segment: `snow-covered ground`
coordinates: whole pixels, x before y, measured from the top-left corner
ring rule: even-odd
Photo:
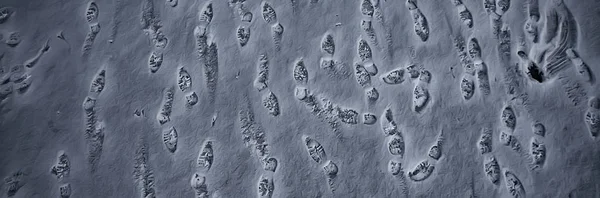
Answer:
[[[259,1],[231,0],[151,0],[73,1],[43,0],[33,1],[5,0],[0,3],[0,169],[2,197],[179,197],[575,197],[600,197],[600,162],[599,157],[600,87],[598,83],[600,43],[599,2],[560,0],[454,0],[435,1],[415,0],[281,0]]]

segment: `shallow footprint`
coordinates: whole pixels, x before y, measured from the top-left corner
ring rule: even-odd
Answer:
[[[394,160],[390,160],[388,163],[387,171],[391,174],[395,176],[397,175],[401,175],[405,174],[402,172],[404,172],[402,167],[402,163],[398,161]]]
[[[263,18],[267,24],[275,23],[277,20],[277,16],[275,11],[273,7],[266,1],[262,3],[262,11],[261,11]]]
[[[262,164],[263,162],[263,169],[266,171],[275,172],[277,169],[278,164],[278,160],[276,158],[272,157],[268,157],[268,158],[263,159]]]
[[[589,132],[591,136],[595,138],[596,137],[600,135],[600,110],[591,108],[588,108],[588,109],[585,115],[585,122]]]
[[[372,44],[377,47],[379,46],[377,35],[374,28],[371,20],[367,19],[362,19],[360,25],[362,30],[366,35]]]
[[[278,99],[274,93],[270,91],[269,92],[269,93],[263,96],[262,102],[263,106],[267,109],[268,113],[273,116],[278,116],[280,113],[280,109]]]
[[[204,175],[198,173],[194,173],[191,178],[190,181],[190,185],[191,187],[195,192],[197,196],[200,195],[208,193],[207,189],[206,178]]]
[[[191,76],[187,70],[183,67],[179,67],[177,82],[179,89],[183,92],[185,92],[191,89],[192,85],[192,81]]]
[[[371,125],[376,124],[374,123],[378,120],[377,119],[376,115],[375,115],[371,113],[364,113],[362,114],[363,120],[363,124],[367,125]]]
[[[459,4],[461,5],[457,5],[457,9],[459,16],[459,18],[463,24],[469,28],[472,28],[473,26],[473,18],[471,13],[466,7],[464,4]]]
[[[173,127],[163,131],[163,142],[165,145],[165,146],[169,152],[173,153],[175,152],[177,148],[178,136],[176,129]]]
[[[357,53],[360,59],[363,63],[371,60],[373,56],[372,54],[372,50],[370,46],[367,41],[361,38],[359,38],[358,42]]]
[[[323,167],[323,170],[326,176],[329,177],[336,177],[338,173],[339,169],[337,165],[337,164],[330,160],[328,160]]]
[[[296,83],[299,84],[306,84],[308,81],[308,72],[302,58],[301,58],[294,63],[293,73],[293,77]]]
[[[343,123],[352,125],[357,124],[359,119],[358,117],[359,115],[357,111],[351,108],[343,108],[338,106],[337,109],[337,113],[338,117]]]
[[[388,151],[389,151],[391,155],[396,156],[400,156],[398,157],[403,158],[405,150],[405,144],[404,139],[402,135],[397,133],[397,134],[392,135],[388,143]]]
[[[413,170],[408,173],[409,178],[414,181],[416,182],[425,180],[426,179],[432,174],[435,167],[432,163],[431,165],[427,160],[424,160],[416,166]]]
[[[198,94],[197,96],[196,92],[192,91],[192,92],[185,94],[186,105],[185,103],[186,108],[190,109],[195,105],[198,103]]]
[[[335,52],[335,44],[333,36],[329,33],[328,33],[324,35],[321,42],[321,51],[325,53],[332,56]]]
[[[419,77],[420,73],[420,72],[416,64],[411,64],[407,66],[406,67],[406,72],[410,78],[415,79]]]
[[[256,70],[257,74],[255,79],[254,82],[254,87],[258,89],[258,91],[262,91],[268,87],[269,73],[269,62],[268,58],[266,54],[261,54],[258,61]]]
[[[198,168],[205,172],[209,171],[212,165],[214,158],[213,144],[211,140],[206,140],[203,144],[197,158],[197,164]]]
[[[506,184],[505,185],[507,189],[512,197],[519,198],[526,197],[526,193],[523,185],[519,179],[513,172],[509,170],[505,170],[504,175],[505,180]]]
[[[461,94],[464,100],[470,100],[474,94],[475,90],[475,87],[473,79],[468,76],[465,75],[461,80],[460,89],[461,87]]]
[[[329,189],[333,192],[337,191],[336,190],[335,185],[335,180],[339,171],[337,164],[330,160],[328,160],[323,167],[323,171],[327,178],[327,181]]]
[[[413,93],[413,111],[417,112],[417,113],[422,111],[427,105],[429,102],[430,98],[429,89],[424,84],[420,83],[415,86]]]
[[[21,41],[22,40],[21,37],[20,33],[18,31],[14,31],[9,33],[8,34],[8,35],[5,41],[5,42],[8,46],[13,47],[17,46]]]
[[[97,23],[97,22],[99,11],[97,4],[93,1],[92,0],[89,4],[88,2],[88,6],[86,10],[85,16],[88,23]]]
[[[546,148],[545,144],[536,138],[535,137],[531,139],[530,146],[530,154],[532,159],[531,164],[534,169],[542,167],[544,165],[546,157]]]
[[[354,67],[355,73],[355,79],[360,86],[362,87],[366,87],[371,85],[371,76],[364,66],[360,63],[355,63]]]
[[[160,125],[163,125],[171,120],[170,118],[172,111],[174,98],[174,94],[175,88],[173,87],[168,87],[163,91],[162,102],[159,110],[156,116],[156,120],[158,121]]]
[[[5,184],[6,194],[9,197],[16,195],[19,190],[24,186],[26,181],[25,182],[26,173],[20,170],[18,171],[12,172],[10,175],[5,177],[4,180]]]
[[[272,197],[274,189],[274,187],[275,189],[273,180],[270,176],[262,175],[261,175],[257,184],[258,192],[257,190],[258,196],[259,197],[263,197],[268,198]]]
[[[362,15],[366,16],[367,17],[372,17],[374,12],[374,7],[371,1],[372,0],[362,0],[361,3],[360,8]]]
[[[26,74],[18,81],[14,82],[14,86],[13,90],[17,90],[22,94],[26,92],[31,85],[33,81],[33,79],[31,75],[30,74]]]
[[[15,11],[16,10],[12,7],[11,7],[3,6],[5,7],[0,7],[0,24],[1,24],[7,21],[12,15]]]
[[[421,11],[418,8],[414,10],[411,10],[411,14],[413,18],[414,28],[414,30],[416,34],[420,39],[423,42],[427,41],[429,37],[429,27],[428,22],[426,18]]]
[[[511,130],[511,131],[515,129],[517,119],[514,110],[509,106],[505,106],[502,111],[501,114],[501,119],[503,126]]]
[[[69,198],[71,195],[72,191],[70,183],[66,183],[59,186],[59,193],[61,198]]]
[[[376,102],[379,98],[379,93],[377,89],[374,87],[370,87],[372,88],[368,88],[365,90],[365,94],[367,101],[367,102],[372,103]]]
[[[534,122],[532,126],[532,130],[533,134],[537,135],[541,137],[544,137],[546,133],[545,125],[540,122]]]
[[[210,24],[213,18],[213,7],[212,2],[207,2],[204,6],[200,8],[198,15],[199,18],[198,18],[200,22],[205,22],[206,24]]]
[[[281,23],[277,22],[271,26],[271,30],[272,38],[275,50],[278,51],[280,51],[281,47],[281,43],[283,38],[284,31],[284,27]]]
[[[325,161],[327,159],[323,146],[318,141],[313,139],[308,136],[304,136],[304,141],[307,151],[309,155],[316,163],[320,163]]]
[[[485,158],[483,163],[484,165],[483,167],[486,178],[493,184],[498,184],[500,177],[500,167],[495,157],[493,156],[489,156]]]
[[[151,73],[156,73],[160,68],[162,64],[163,60],[163,53],[158,51],[152,51],[148,59],[148,66],[150,70]]]
[[[444,142],[443,129],[438,136],[437,140],[436,141],[430,148],[428,154],[429,157],[435,160],[439,160],[441,158],[442,154],[442,147]]]
[[[102,69],[96,73],[91,83],[90,90],[91,93],[93,93],[97,95],[99,94],[103,91],[105,86],[106,72],[104,69]]]
[[[60,151],[58,157],[56,164],[53,166],[50,172],[57,177],[58,180],[60,180],[68,176],[69,176],[70,172],[70,167],[71,169],[69,157],[66,155],[64,151]]]
[[[475,68],[477,77],[477,82],[480,93],[484,95],[490,95],[491,93],[491,87],[490,85],[488,73],[487,66],[484,62],[477,62],[474,64]]]
[[[493,146],[492,138],[493,140],[492,134],[493,132],[491,128],[487,127],[483,127],[481,130],[481,135],[480,137],[477,145],[481,155],[492,152],[492,144]]]
[[[236,34],[236,36],[238,40],[239,45],[242,47],[246,46],[249,41],[251,35],[250,28],[242,25],[238,27]]]
[[[383,75],[382,79],[385,84],[391,85],[400,84],[405,81],[404,73],[405,73],[404,69],[402,68],[398,68],[391,71],[390,71]]]
[[[390,107],[387,107],[382,114],[381,117],[384,120],[380,121],[381,129],[383,132],[385,136],[391,136],[396,134],[400,134],[400,132],[398,126],[394,120],[393,116],[393,112],[392,112]]]
[[[9,83],[5,84],[1,84],[0,87],[0,101],[1,101],[9,97],[13,92],[13,85]]]

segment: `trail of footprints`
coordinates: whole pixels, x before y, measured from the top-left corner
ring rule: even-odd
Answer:
[[[101,117],[96,109],[97,105],[97,99],[105,88],[106,80],[106,66],[102,66],[94,75],[91,82],[88,96],[84,100],[82,105],[85,116],[84,118],[85,122],[85,139],[87,143],[88,150],[87,157],[91,172],[95,172],[98,167],[101,158],[105,136],[105,122],[98,118]]]
[[[360,22],[360,26],[363,34],[368,38],[369,42],[377,48],[386,47],[390,48],[392,43],[391,36],[389,26],[386,25],[385,20],[383,16],[383,11],[381,8],[381,4],[380,0],[361,0],[360,7],[360,11],[362,15]],[[378,22],[380,26],[384,29],[386,36],[385,41],[388,46],[380,46],[379,40],[375,27],[373,23],[374,20]]]
[[[254,112],[249,99],[246,95],[244,103],[240,105],[240,109],[238,113],[239,123],[241,133],[244,145],[249,148],[251,152],[253,152],[262,166],[264,173],[259,178],[257,184],[257,197],[272,197],[275,189],[275,185],[273,181],[273,177],[278,167],[278,161],[276,157],[271,156],[269,149],[270,147],[266,140],[266,133],[264,128],[254,120]],[[273,115],[271,110],[269,113]]]
[[[467,7],[462,2],[462,0],[451,0],[454,6],[456,7],[460,21],[467,27],[470,28],[472,28],[474,24],[473,23],[473,18],[471,13]]]
[[[144,32],[149,38],[156,49],[156,50],[160,50],[165,48],[168,44],[169,40],[162,31],[162,23],[159,18],[160,17],[158,12],[155,8],[153,1],[149,0],[144,0],[142,3],[141,15],[141,19],[140,21],[141,27]]]
[[[278,21],[276,12],[272,5],[268,2],[264,0],[261,4],[262,10],[261,8],[261,13],[262,17],[267,24],[268,25],[270,25],[271,30],[270,30],[275,51],[280,51],[281,49],[281,43],[283,38],[284,30],[284,26]]]
[[[265,173],[260,176],[257,183],[257,197],[272,197],[275,189],[275,185],[273,181],[273,176],[277,169],[278,163],[277,158],[270,156],[268,145],[265,140],[266,139],[264,130],[262,126],[254,121],[254,112],[249,102],[248,100],[239,112],[240,123],[244,144],[255,151],[261,163]],[[276,95],[268,89],[269,79],[269,61],[266,54],[260,54],[257,62],[256,75],[254,82],[254,86],[259,93],[264,91],[261,102],[268,114],[275,117],[280,115],[280,111],[279,102]]]
[[[407,173],[409,177],[412,181],[417,182],[423,181],[431,176],[435,168],[435,164],[429,160],[423,160],[415,166],[412,170]]]
[[[381,117],[381,129],[388,140],[387,144],[388,150],[391,155],[391,158],[388,163],[387,171],[393,176],[399,177],[400,187],[403,193],[408,197],[408,187],[406,179],[405,172],[403,165],[405,150],[405,146],[404,137],[398,125],[395,121],[393,117],[393,113],[390,107],[387,107]]]
[[[530,141],[529,154],[525,153],[518,138],[513,134],[517,123],[517,117],[512,107],[507,105],[502,110],[500,116],[500,135],[498,139],[501,146],[506,146],[528,161],[527,167],[531,170],[536,170],[543,168],[546,158],[547,153],[545,144],[543,143],[543,139],[546,134],[546,126],[540,122],[534,121],[531,125],[531,129],[533,136]],[[504,177],[504,185],[512,197],[526,197],[526,191],[524,186],[516,174],[508,168],[502,169],[496,157],[492,152],[493,148],[493,134],[494,129],[487,126],[481,127],[481,134],[477,146],[480,153],[483,157],[483,171],[486,177],[493,185],[497,185],[501,182],[499,178]]]
[[[179,89],[184,93],[185,103],[185,108],[190,109],[197,104],[199,99],[197,93],[196,95],[196,91],[193,91],[192,82],[193,82],[190,74],[185,67],[181,66],[178,69],[178,73],[177,82]]]
[[[236,33],[236,37],[240,46],[241,47],[245,47],[248,43],[250,39],[251,35],[251,31],[249,27],[249,26],[253,20],[253,15],[245,6],[245,1],[239,1],[235,0],[237,1],[230,1],[229,3],[230,7],[235,7],[239,16],[241,22],[238,27]]]
[[[146,140],[142,138],[138,140],[136,144],[136,148],[135,152],[134,161],[133,178],[137,186],[137,190],[139,191],[141,197],[156,198],[155,179],[154,172],[149,163],[149,155],[148,146]]]
[[[269,62],[268,58],[266,54],[261,54],[258,59],[256,71],[256,76],[254,82],[254,87],[260,92],[266,90],[262,97],[262,104],[269,114],[273,116],[277,116],[281,114],[280,113],[279,101],[276,95],[272,91],[268,90],[269,76]]]
[[[9,197],[15,196],[18,192],[27,182],[27,178],[30,174],[30,170],[25,170],[22,169],[11,172],[8,176],[4,176],[4,181],[6,192],[6,196]]]
[[[305,146],[308,153],[309,157],[321,167],[323,172],[327,179],[328,186],[332,193],[335,193],[336,189],[335,184],[336,186],[336,179],[338,175],[339,171],[339,167],[334,161],[329,159],[321,143],[315,139],[307,135],[303,135],[302,140]]]
[[[50,171],[51,174],[56,176],[56,178],[59,183],[58,187],[59,193],[61,198],[69,198],[71,195],[72,190],[71,188],[71,184],[68,182],[71,168],[71,164],[68,155],[64,152],[66,151],[59,151],[58,154],[56,163],[53,165]]]
[[[59,195],[62,198],[67,198],[71,197],[71,192],[72,192],[70,180],[71,164],[68,155],[62,150],[58,152],[56,161],[49,171],[50,174],[55,176],[58,184],[57,186]],[[4,183],[6,191],[6,196],[11,197],[15,196],[20,189],[27,183],[28,178],[31,173],[31,170],[27,168],[22,168],[9,174],[8,176],[4,177]]]
[[[198,14],[199,24],[193,29],[193,34],[196,46],[196,50],[199,60],[203,66],[203,71],[205,80],[205,87],[207,90],[208,96],[210,103],[214,103],[216,99],[217,90],[219,75],[218,47],[216,42],[214,41],[214,34],[210,33],[210,27],[213,15],[212,1],[209,1],[200,7],[200,10]],[[193,99],[198,97],[192,97]]]
[[[338,67],[344,65],[338,59],[335,53],[336,51],[336,42],[332,31],[328,31],[326,32],[325,32],[321,39],[320,46],[320,50],[322,55],[320,59],[319,65],[320,69],[322,69],[330,73],[331,74],[336,74],[338,71]]]
[[[238,15],[241,21],[244,22],[249,23],[253,21],[254,14],[253,16],[252,12],[245,6],[245,0],[229,0],[228,3],[231,8],[234,8]]]
[[[458,54],[459,59],[463,68],[463,74],[460,80],[460,91],[462,98],[466,101],[470,100],[475,94],[478,89],[482,96],[486,96],[491,94],[491,90],[486,62],[482,61],[482,51],[477,38],[472,37],[466,42],[463,36],[458,35],[453,40],[454,47]]]
[[[50,48],[48,39],[44,43],[34,56],[26,60],[21,64],[15,64],[8,68],[4,67],[0,67],[0,102],[8,100],[14,93],[25,94],[29,89],[32,84],[34,79],[31,74],[35,66],[38,65],[40,60],[44,54],[48,52]],[[0,60],[2,60],[4,55],[0,55]]]
[[[161,66],[162,66],[164,49],[165,49],[169,41],[162,31],[162,23],[158,17],[160,16],[155,9],[154,1],[150,0],[143,0],[141,7],[141,21],[140,19],[141,28],[148,37],[153,45],[153,49],[148,58],[148,66],[150,73],[157,73]],[[177,0],[168,0],[170,5],[177,4]]]
[[[0,66],[0,102],[2,105],[15,95],[12,93],[26,94],[34,80],[31,74],[34,67],[38,65],[42,56],[50,50],[49,40],[48,38],[32,57],[26,60],[21,64],[15,64],[9,67]],[[63,181],[68,177],[70,170],[70,163],[64,151],[60,151],[57,164],[50,169],[50,173],[56,176],[61,182],[58,186],[59,192],[61,197],[66,198],[70,197],[71,191],[71,187],[68,181]],[[11,172],[4,178],[4,187],[6,192],[6,196],[11,197],[15,196],[19,191],[27,182],[31,173],[30,168],[21,168]],[[7,38],[0,38],[5,39],[5,43],[9,48],[8,49],[14,48],[21,43],[22,39],[19,31],[14,30],[9,32]],[[16,11],[13,7],[4,6],[0,8],[0,25],[9,20]],[[6,52],[0,53],[0,61],[3,60]]]
[[[241,21],[236,30],[235,34],[240,47],[244,48],[249,42],[252,36],[250,25],[254,20],[254,16],[250,10],[245,5],[246,0],[229,0],[228,4],[231,8],[235,9]],[[260,15],[270,29],[272,44],[276,52],[281,50],[284,31],[284,26],[279,22],[277,14],[274,8],[269,1],[262,1],[260,4]],[[211,8],[211,14],[212,12],[212,6]]]
[[[360,122],[359,113],[354,108],[346,107],[337,104],[333,102],[325,95],[312,93],[307,86],[309,82],[308,70],[302,58],[299,58],[294,61],[292,71],[292,77],[296,85],[294,92],[296,99],[304,104],[310,111],[314,115],[330,126],[335,133],[340,132],[340,123],[343,123],[347,125],[356,125]]]
[[[442,158],[442,149],[444,142],[444,137],[443,130],[441,131],[436,140],[428,149],[427,158],[418,162],[416,166],[405,170],[402,164],[405,162],[404,157],[406,150],[404,136],[400,127],[396,122],[390,107],[387,107],[381,117],[381,129],[387,140],[387,147],[391,158],[388,163],[387,172],[393,176],[398,177],[400,187],[403,193],[407,196],[409,196],[407,180],[414,182],[421,182],[432,176],[436,163]]]
[[[362,19],[360,24],[363,32],[368,38],[371,43],[376,46],[378,46],[379,45],[375,30],[372,23],[373,14],[375,13],[375,8],[371,0],[361,0],[361,5],[360,10],[362,15],[364,19]]]
[[[512,106],[506,105],[501,112],[500,118],[501,128],[500,126],[499,140],[501,144],[508,147],[520,156],[526,159],[529,157],[526,152],[524,152],[525,149],[522,144],[520,140],[514,135],[517,122],[517,116]]]
[[[4,67],[0,67],[0,101],[4,101],[15,92],[23,93],[27,92],[33,81],[31,74],[31,69],[38,64],[42,56],[50,50],[49,42],[47,39],[34,56],[26,60],[21,64],[17,64],[13,65],[8,68]],[[21,43],[21,33],[18,31],[10,31],[5,41],[6,45],[12,48],[16,47],[17,45]],[[10,19],[15,12],[15,9],[11,7],[0,7],[0,24],[5,22]],[[5,54],[3,52],[0,56],[0,60],[4,59]]]
[[[101,27],[98,20],[99,14],[99,8],[95,2],[96,1],[91,1],[86,5],[88,5],[85,11],[85,17],[89,27],[89,30],[85,37],[84,42],[82,48],[82,56],[86,56],[90,55],[91,51],[96,39],[97,34],[101,31]]]
[[[429,149],[428,156],[430,159],[423,160],[410,171],[408,172],[408,176],[412,181],[419,182],[424,180],[430,177],[434,171],[436,162],[442,157],[442,148],[444,139],[443,134],[443,129],[438,136],[434,144],[431,145]]]
[[[191,188],[194,189],[195,197],[202,198],[209,197],[208,184],[207,186],[206,179],[207,181],[206,175],[211,168],[214,161],[214,157],[213,142],[215,142],[207,138],[202,144],[198,155],[195,161],[196,167],[196,172],[192,174],[190,181]]]

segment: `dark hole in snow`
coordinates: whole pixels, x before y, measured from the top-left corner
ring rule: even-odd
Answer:
[[[534,64],[530,64],[528,68],[528,70],[527,74],[533,79],[540,83],[542,83],[544,80],[544,75],[542,71]]]

